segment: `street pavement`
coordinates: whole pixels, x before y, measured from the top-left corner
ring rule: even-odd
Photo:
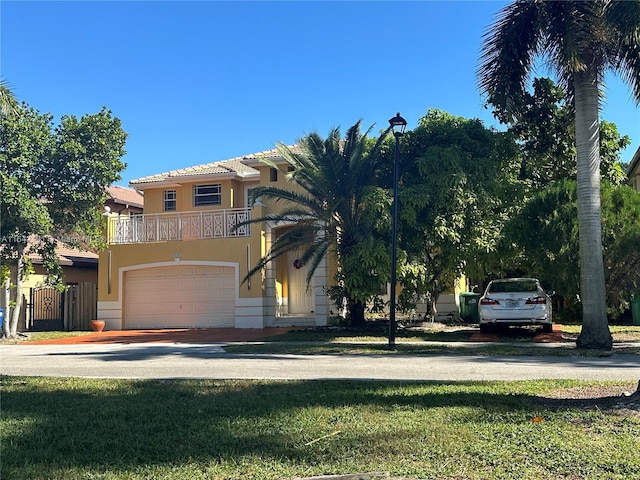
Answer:
[[[468,381],[496,380],[561,379],[634,381],[640,380],[640,355],[615,354],[603,357],[568,357],[544,356],[545,349],[540,347],[540,356],[488,356],[474,355],[471,347],[467,355],[441,355],[365,354],[347,355],[231,354],[224,351],[225,343],[149,343],[127,344],[108,344],[36,345],[23,344],[0,346],[0,375],[152,379],[188,378],[195,379],[264,379],[297,380],[324,379]]]

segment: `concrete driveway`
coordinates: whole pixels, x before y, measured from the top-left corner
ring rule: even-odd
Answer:
[[[224,343],[85,343],[65,345],[0,345],[0,374],[35,376],[133,378],[278,379],[296,380],[307,379],[359,379],[461,381],[492,380],[563,379],[639,381],[640,377],[640,356],[617,354],[606,357],[546,357],[541,347],[541,356],[489,357],[471,354],[465,355],[431,355],[417,356],[393,354],[367,355],[294,355],[272,354],[229,354],[224,351]]]

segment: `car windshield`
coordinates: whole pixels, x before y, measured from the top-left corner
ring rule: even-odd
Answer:
[[[489,289],[489,293],[496,293],[519,292],[534,292],[538,290],[536,281],[530,280],[521,280],[519,281],[497,282],[492,283]]]

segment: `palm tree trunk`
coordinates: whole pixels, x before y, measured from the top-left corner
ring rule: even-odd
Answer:
[[[612,339],[609,328],[606,310],[606,298],[601,226],[600,177],[598,81],[594,72],[587,71],[574,75],[575,97],[575,115],[577,162],[577,192],[580,263],[580,295],[583,312],[583,321],[582,330],[577,341],[578,348],[609,350],[612,348]]]

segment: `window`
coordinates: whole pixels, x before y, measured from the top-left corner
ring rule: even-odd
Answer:
[[[208,185],[194,185],[194,206],[221,205],[221,184],[212,184]]]
[[[276,182],[278,179],[278,170],[275,168],[270,168],[270,181],[272,182]]]
[[[176,199],[177,197],[176,190],[165,190],[164,193],[164,211],[175,211],[176,209]]]

